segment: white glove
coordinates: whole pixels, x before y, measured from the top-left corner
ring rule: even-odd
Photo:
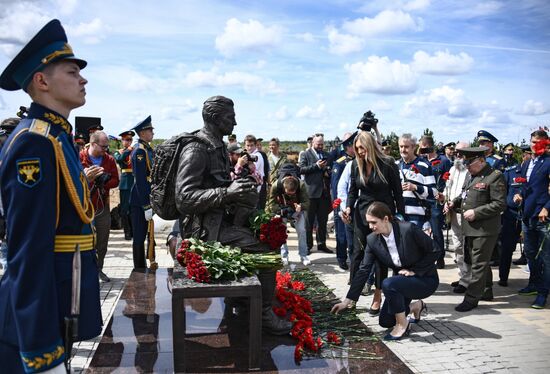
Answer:
[[[48,370],[42,372],[42,373],[47,374],[67,374],[67,371],[64,364],[61,364]]]
[[[145,219],[146,221],[150,221],[152,219],[153,215],[153,213],[152,208],[151,208],[144,210]]]

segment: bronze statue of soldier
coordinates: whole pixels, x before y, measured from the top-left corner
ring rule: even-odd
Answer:
[[[231,135],[236,124],[233,100],[220,96],[215,96],[205,100],[202,112],[204,127],[193,134],[201,141],[191,141],[183,147],[180,155],[176,178],[176,205],[181,217],[181,231],[183,237],[195,236],[205,240],[219,241],[223,244],[241,248],[245,252],[267,252],[271,250],[267,244],[259,242],[252,231],[237,217],[243,217],[242,210],[256,206],[258,195],[255,183],[249,179],[237,179],[231,182],[229,155],[222,136]],[[272,308],[276,282],[274,270],[262,271],[258,274],[262,287],[262,325],[267,332],[277,335],[284,335],[290,332],[291,324],[275,315]]]

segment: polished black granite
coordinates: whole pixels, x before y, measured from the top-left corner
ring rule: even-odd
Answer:
[[[124,289],[103,337],[94,355],[87,373],[127,373],[144,372],[167,373],[173,372],[172,318],[171,311],[171,269],[159,269],[155,271],[133,271]],[[236,310],[225,303],[223,298],[207,299],[190,299],[185,301],[186,313],[186,346],[184,359],[186,363],[187,372],[206,373],[248,373],[248,316],[232,313]],[[380,341],[366,341],[355,343],[345,351],[333,352],[339,358],[328,358],[306,357],[299,365],[294,362],[295,340],[290,337],[276,337],[264,334],[262,338],[262,349],[261,372],[272,373],[282,372],[289,373],[405,373],[412,372]],[[350,356],[358,348],[374,353],[379,359],[374,360],[350,358],[345,357],[348,351]],[[331,351],[325,350],[324,355],[330,355]]]

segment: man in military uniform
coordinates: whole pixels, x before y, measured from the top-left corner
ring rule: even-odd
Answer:
[[[72,109],[84,106],[87,81],[79,74],[87,62],[76,58],[67,42],[65,31],[58,20],[52,20],[42,28],[5,69],[0,77],[0,87],[9,91],[23,89],[33,99],[27,117],[21,121],[2,149],[0,167],[1,196],[7,225],[8,269],[0,281],[0,371],[7,373],[40,372],[65,373],[64,361],[70,353],[64,346],[64,319],[71,316],[72,291],[73,259],[76,245],[80,247],[81,277],[77,340],[92,339],[100,334],[102,322],[99,294],[99,283],[92,223],[94,214],[87,181],[74,146],[71,124],[67,120]]]
[[[355,155],[353,144],[357,132],[353,133],[345,133],[341,145],[344,152],[333,164],[331,179],[331,193],[333,201],[338,198],[338,184],[348,163],[354,159]],[[346,225],[342,220],[340,213],[341,211],[340,206],[334,207],[333,205],[335,230],[336,236],[336,254],[339,267],[344,270],[348,270],[349,268],[347,261],[349,247],[350,257],[353,250],[353,240],[348,242]],[[349,171],[345,177],[349,179],[350,176]]]
[[[448,161],[454,162],[455,157],[455,153],[456,143],[454,142],[449,142],[451,143],[447,143],[444,147],[445,153],[445,157],[450,160]]]
[[[235,206],[256,206],[258,199],[258,193],[254,182],[249,179],[237,179],[231,182],[229,156],[228,151],[223,140],[223,136],[231,134],[236,125],[233,101],[223,96],[214,96],[205,101],[202,112],[204,127],[195,134],[198,139],[184,146],[180,155],[177,173],[175,197],[177,208],[181,215],[182,229],[182,237],[194,235],[206,240],[218,241],[223,244],[241,248],[244,252],[267,252],[271,250],[266,243],[260,243],[249,228],[234,224],[228,211],[234,210]],[[270,333],[284,335],[290,331],[291,326],[288,322],[278,318],[272,310],[272,303],[275,292],[275,270],[262,270],[258,275],[262,288],[262,326]]]
[[[134,268],[146,268],[145,253],[145,242],[147,234],[152,235],[149,229],[151,226],[148,222],[152,220],[153,214],[152,208],[150,203],[151,181],[151,172],[153,165],[153,158],[154,154],[150,143],[153,139],[154,133],[150,115],[148,117],[136,125],[133,129],[139,137],[137,144],[131,154],[131,163],[133,172],[134,182],[131,191],[130,202],[132,229],[133,227],[133,258]],[[153,259],[150,258],[151,266],[153,266]],[[150,241],[149,245],[155,245]]]
[[[514,153],[515,147],[513,143],[509,143],[504,146],[502,150],[503,154],[503,161],[505,165],[505,170],[510,167],[514,167],[518,164],[517,160],[514,157]]]
[[[477,139],[480,146],[488,148],[485,154],[485,159],[488,164],[495,170],[504,171],[506,165],[503,158],[495,152],[494,148],[494,144],[499,140],[491,134],[485,130],[480,130],[477,134]]]
[[[132,240],[132,226],[130,216],[130,198],[131,192],[134,182],[134,178],[132,168],[131,155],[133,150],[132,143],[135,132],[131,130],[119,133],[123,147],[114,153],[114,157],[121,170],[121,174],[119,187],[120,201],[119,211],[124,232],[125,240]]]
[[[470,174],[470,178],[466,179],[462,194],[446,205],[446,210],[453,209],[462,213],[462,228],[464,237],[465,261],[471,264],[471,279],[466,291],[463,302],[455,307],[455,311],[464,312],[469,311],[477,307],[479,300],[489,301],[493,299],[492,286],[492,274],[489,263],[501,226],[501,219],[500,215],[506,207],[506,189],[504,179],[501,172],[490,167],[485,158],[487,147],[468,147],[459,149],[460,154],[464,156],[464,163]]]

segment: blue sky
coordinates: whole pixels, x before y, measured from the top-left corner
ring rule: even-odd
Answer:
[[[201,128],[201,104],[212,95],[220,94],[234,99],[238,125],[235,130],[239,140],[249,133],[267,139],[277,136],[282,140],[301,140],[313,133],[322,132],[330,139],[354,129],[363,112],[370,110],[376,113],[383,134],[411,132],[418,137],[426,126],[433,130],[437,141],[472,140],[479,129],[491,131],[502,143],[519,142],[538,126],[550,124],[550,5],[546,0],[499,1],[396,0],[372,1],[336,0],[312,1],[289,0],[239,1],[195,0],[184,1],[156,0],[79,1],[75,0],[19,1],[0,0],[0,69],[4,68],[25,43],[50,19],[57,18],[63,23],[76,54],[90,63],[82,73],[88,80],[86,106],[73,111],[70,116],[99,116],[109,134],[115,135],[152,114],[156,137],[166,138],[181,132]],[[0,91],[0,118],[13,116],[19,106],[30,104],[24,93]]]

